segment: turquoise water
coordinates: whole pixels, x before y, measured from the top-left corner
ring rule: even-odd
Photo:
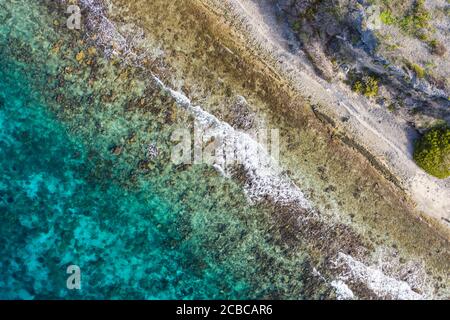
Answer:
[[[179,212],[168,203],[154,195],[151,184],[143,184],[138,188],[128,189],[113,180],[121,180],[108,170],[97,170],[82,141],[70,135],[62,124],[53,117],[33,95],[33,90],[24,81],[24,75],[15,71],[15,66],[2,64],[0,91],[1,105],[0,115],[1,133],[1,232],[1,298],[39,298],[72,297],[95,298],[196,298],[217,297],[226,286],[227,275],[220,274],[204,265],[200,268],[195,243],[185,240],[176,223],[180,222]],[[72,264],[80,265],[82,273],[82,290],[72,292],[65,289],[66,267]],[[245,283],[235,280],[234,285],[238,295],[245,293]],[[109,180],[102,180],[102,175],[108,176]],[[91,175],[96,170],[96,176]]]
[[[178,110],[173,99],[152,84],[144,73],[103,57],[92,50],[92,44],[80,37],[81,33],[69,33],[62,27],[64,20],[54,13],[62,8],[44,1],[44,6],[26,1],[2,1],[0,8],[0,233],[0,299],[76,298],[91,299],[154,299],[279,298],[319,298],[330,294],[320,281],[302,276],[311,270],[309,257],[301,249],[283,244],[280,233],[267,208],[249,205],[242,188],[207,166],[175,166],[170,163],[170,133],[177,127],[190,127],[192,118]],[[66,286],[66,268],[73,264],[81,268],[81,290],[68,290]],[[156,159],[150,159],[145,151],[149,143],[157,146],[160,154]],[[84,61],[77,61],[76,56],[81,50],[85,55]]]

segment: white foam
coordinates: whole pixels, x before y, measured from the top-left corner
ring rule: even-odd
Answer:
[[[245,191],[250,200],[257,202],[264,200],[270,200],[279,204],[285,204],[296,205],[303,209],[308,209],[312,207],[301,190],[287,177],[281,174],[282,170],[270,156],[266,149],[248,134],[236,130],[228,124],[220,120],[197,105],[193,105],[188,97],[181,92],[172,89],[162,82],[157,76],[152,73],[153,80],[176,100],[179,105],[191,113],[204,131],[223,142],[218,147],[218,152],[226,152],[226,146],[233,144],[235,148],[236,162],[244,166],[246,173]],[[80,4],[89,9],[87,13],[89,18],[87,23],[91,29],[96,30],[96,40],[98,45],[105,49],[107,55],[120,55],[135,62],[137,58],[125,39],[110,20],[105,15],[105,9],[98,0],[81,0]],[[228,177],[233,170],[233,164],[227,161],[213,164],[215,168],[221,173]]]
[[[348,283],[363,284],[380,298],[404,300],[423,300],[425,297],[415,292],[407,282],[398,280],[392,277],[386,275],[380,270],[373,267],[366,266],[365,264],[355,259],[351,256],[340,252],[335,262],[337,267],[343,267],[344,272],[337,281]]]
[[[354,294],[352,290],[348,287],[346,283],[341,280],[334,280],[331,282],[331,286],[335,288],[336,292],[337,299],[340,300],[350,300],[354,299]]]
[[[250,200],[258,202],[265,199],[269,199],[274,202],[282,204],[294,204],[304,209],[311,209],[312,207],[301,190],[288,178],[282,175],[282,170],[271,157],[266,148],[256,141],[247,133],[236,130],[227,123],[220,120],[197,105],[193,105],[188,97],[181,92],[176,91],[166,86],[160,79],[153,75],[154,79],[162,89],[170,93],[180,106],[189,111],[195,118],[200,126],[200,130],[207,133],[207,135],[215,137],[220,143],[216,150],[220,153],[226,153],[227,146],[234,145],[235,149],[236,162],[244,166],[246,173],[245,191]],[[222,173],[228,176],[232,175],[234,164],[224,160],[223,162],[215,163],[215,167]]]
[[[303,193],[287,176],[283,175],[281,170],[262,145],[247,134],[236,130],[228,124],[220,120],[197,105],[193,105],[189,98],[181,92],[172,89],[163,83],[156,75],[152,74],[153,79],[158,86],[167,92],[176,100],[178,105],[191,113],[203,129],[207,129],[208,134],[221,137],[223,141],[232,140],[236,142],[238,162],[242,164],[246,172],[245,190],[250,200],[257,202],[268,198],[275,203],[297,205],[304,209],[311,209],[312,206]],[[408,283],[386,275],[381,271],[375,268],[367,266],[363,263],[344,253],[339,253],[335,264],[339,267],[345,267],[346,272],[330,283],[336,290],[338,299],[353,299],[354,295],[348,284],[353,283],[363,283],[378,296],[382,298],[407,299],[424,299],[423,296],[413,291]],[[95,30],[98,36],[97,42],[101,47],[105,48],[106,54],[119,55],[134,63],[136,57],[126,40],[104,14],[104,10],[98,0],[80,0],[82,5],[89,8],[93,20],[89,22],[91,28]],[[223,174],[228,176],[233,174],[233,169],[226,161],[213,166]],[[262,157],[265,165],[261,166]],[[115,43],[112,50],[111,43]]]

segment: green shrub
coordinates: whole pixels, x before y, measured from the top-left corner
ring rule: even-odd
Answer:
[[[446,127],[441,127],[432,129],[426,133],[423,137],[415,142],[414,159],[418,165],[428,173],[439,178],[446,178],[450,176],[450,128]]]
[[[364,86],[362,82],[358,80],[359,81],[357,81],[353,84],[353,88],[352,88],[356,93],[361,94],[364,92]]]
[[[393,16],[391,11],[389,10],[385,10],[380,13],[380,18],[382,22],[383,23],[387,25],[391,25],[395,24],[396,20],[394,16]]]
[[[373,97],[377,95],[379,90],[379,86],[378,81],[377,79],[371,76],[370,76],[365,79],[365,84],[366,86],[364,94],[368,97]]]
[[[417,64],[412,64],[413,71],[415,72],[418,78],[424,78],[425,76],[425,71],[422,67]]]
[[[425,78],[426,74],[426,72],[424,68],[417,64],[407,61],[405,61],[406,64],[408,68],[412,70],[416,75],[419,79]]]
[[[378,81],[375,77],[371,76],[367,76],[362,79],[363,80],[358,80],[354,82],[352,88],[356,93],[363,94],[367,97],[373,97],[377,95],[379,90],[379,86]]]
[[[295,32],[299,32],[301,28],[301,22],[298,20],[294,22],[292,27]]]
[[[390,112],[395,112],[396,110],[397,109],[395,104],[393,103],[392,103],[388,105],[387,108]]]
[[[411,34],[416,36],[420,38],[426,37],[424,35],[425,29],[429,29],[430,27],[431,14],[427,10],[424,4],[424,0],[417,0],[414,5],[410,13],[404,17],[398,20],[398,24],[403,30],[403,31]]]

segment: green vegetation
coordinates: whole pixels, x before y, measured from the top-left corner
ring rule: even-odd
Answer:
[[[402,28],[403,31],[417,35],[422,31],[430,27],[431,14],[428,11],[425,6],[425,0],[416,0],[411,9],[403,14],[399,12],[397,15],[394,15],[391,9],[387,8],[380,13],[380,18],[383,23],[387,25],[391,25],[395,24]],[[389,3],[386,5],[390,6],[393,5]]]
[[[317,13],[317,7],[310,6],[312,7],[308,7],[304,13],[303,17],[307,20],[310,21],[312,21],[315,17]]]
[[[431,49],[433,54],[435,54],[439,56],[443,56],[446,52],[446,48],[445,47],[442,43],[435,39],[432,40],[428,42],[428,46],[429,45]]]
[[[416,0],[410,9],[405,12],[397,12],[395,15],[390,8],[394,5],[388,2],[384,4],[388,7],[380,13],[381,22],[387,25],[395,25],[402,29],[406,33],[414,36],[427,43],[432,47],[429,33],[433,30],[430,24],[432,16],[430,12],[426,9],[424,0]]]
[[[389,104],[387,107],[388,111],[393,112],[397,111],[395,110],[397,109],[395,104],[393,103]]]
[[[428,173],[439,178],[446,178],[450,176],[450,127],[439,127],[430,130],[420,139],[415,144],[414,159],[418,165]]]
[[[380,13],[380,18],[383,23],[387,25],[391,25],[395,24],[396,20],[397,19],[393,16],[391,11],[389,10],[385,10]]]
[[[320,6],[323,0],[312,0],[314,1],[310,2],[303,12],[299,15],[297,20],[292,24],[292,29],[297,33],[301,31],[302,25],[305,21],[309,21],[309,22],[313,21],[316,16]]]
[[[405,59],[404,62],[407,68],[414,72],[417,77],[421,79],[425,78],[427,75],[427,73],[425,69],[421,66],[417,64],[412,62]]]
[[[413,63],[407,63],[408,67],[415,73],[417,77],[421,79],[424,78],[425,78],[426,74],[425,69],[420,66],[420,65]]]
[[[292,27],[295,32],[299,32],[301,29],[301,22],[298,20],[294,22]]]
[[[426,2],[423,0],[417,0],[414,5],[410,13],[403,18],[399,22],[400,26],[405,32],[409,32],[416,35],[420,34],[424,29],[429,28],[429,22],[431,18],[431,14],[427,10],[424,4]]]
[[[373,97],[377,95],[379,90],[379,85],[378,81],[375,77],[371,76],[367,76],[360,80],[355,81],[353,85],[353,91],[354,91],[360,94],[364,94],[367,97]]]

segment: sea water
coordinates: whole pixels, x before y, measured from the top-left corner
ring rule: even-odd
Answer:
[[[0,5],[0,291],[0,298],[13,299],[59,298],[108,299],[146,299],[289,298],[320,297],[330,290],[304,276],[312,269],[307,254],[298,249],[287,251],[266,207],[250,204],[243,188],[207,165],[176,166],[170,163],[170,134],[177,127],[189,127],[193,119],[188,113],[179,110],[173,98],[144,74],[98,52],[62,27],[65,20],[53,12],[64,8],[47,1],[41,3],[1,0]],[[67,267],[77,265],[81,272],[80,289],[67,288]],[[157,145],[159,157],[151,158],[145,151],[149,145]]]

